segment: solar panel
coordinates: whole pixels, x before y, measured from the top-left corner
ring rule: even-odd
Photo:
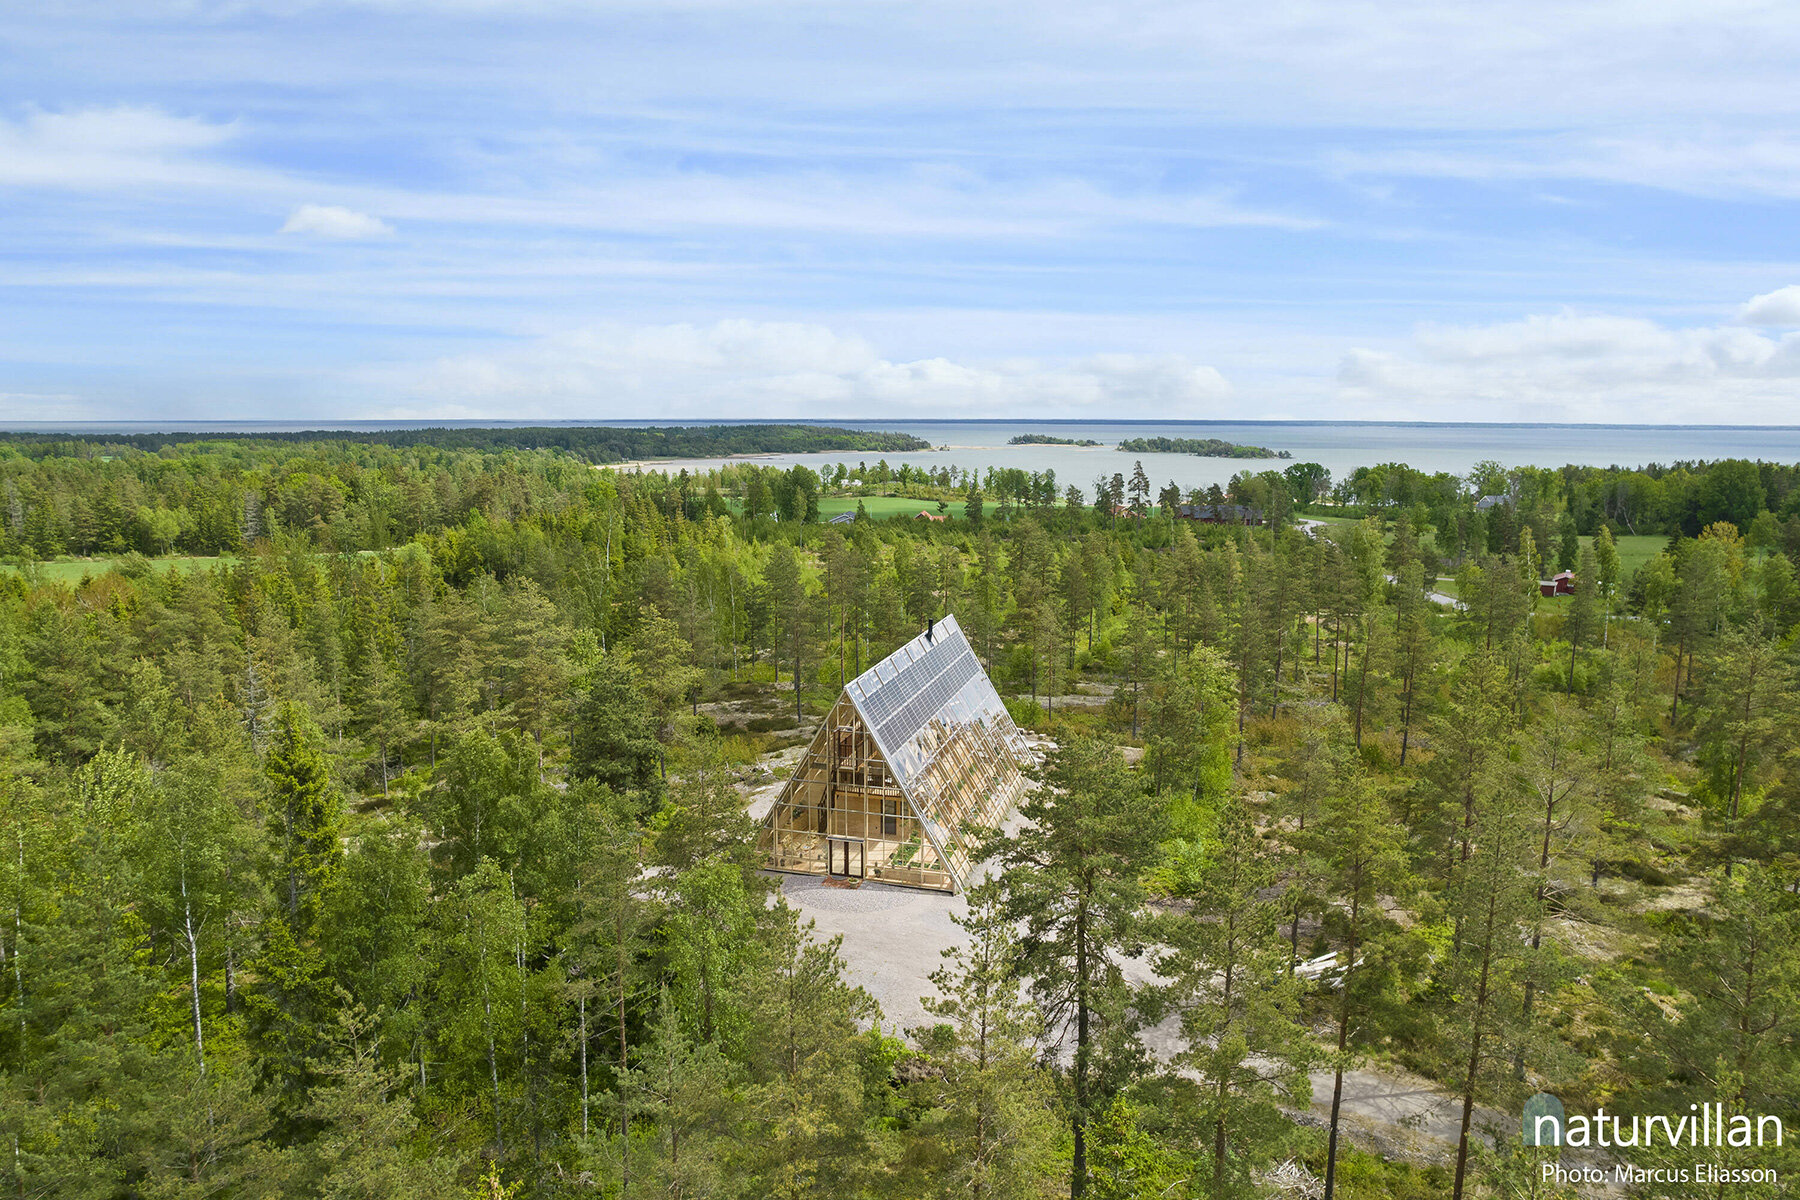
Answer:
[[[851,682],[848,690],[886,758],[900,776],[910,779],[930,757],[930,751],[917,743],[936,717],[944,727],[986,722],[1011,731],[1011,722],[953,615],[938,622],[929,639],[923,633]]]

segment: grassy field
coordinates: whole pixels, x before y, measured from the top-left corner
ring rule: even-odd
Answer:
[[[843,512],[855,512],[860,499],[871,519],[881,520],[897,515],[912,517],[921,511],[937,513],[937,501],[883,496],[824,496],[819,499],[820,520],[824,521]],[[964,507],[959,500],[950,503],[943,515],[952,520],[962,520]],[[986,510],[992,513],[994,507],[990,504]]]
[[[1625,535],[1617,538],[1616,543],[1620,564],[1620,580],[1622,584],[1631,579],[1638,569],[1656,557],[1668,543],[1667,537],[1662,535]],[[1583,547],[1591,543],[1590,538],[1582,538]]]
[[[872,519],[883,520],[896,515],[914,517],[920,510],[937,513],[937,501],[898,497],[852,495],[848,496],[823,496],[819,498],[819,521],[827,521],[832,517],[846,512],[855,513],[859,499]],[[959,499],[951,502],[943,515],[952,520],[961,520],[963,516],[963,501]],[[727,497],[726,503],[734,513],[742,513],[741,500]],[[995,510],[991,502],[986,510],[990,515]]]
[[[60,559],[34,565],[50,581],[76,583],[85,577],[96,577],[103,574],[124,558],[114,557]],[[208,570],[217,565],[229,565],[239,560],[229,557],[197,556],[161,556],[146,560],[159,572],[172,568],[183,573],[189,573]],[[0,570],[17,573],[22,569],[16,565],[0,564]]]

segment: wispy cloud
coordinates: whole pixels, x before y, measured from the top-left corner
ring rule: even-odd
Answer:
[[[1206,13],[1172,0],[832,4],[801,0],[143,0],[125,19],[105,0],[56,0],[11,18],[0,98],[0,314],[14,387],[52,392],[92,388],[95,407],[134,405],[147,362],[168,404],[202,392],[221,353],[299,396],[381,376],[423,412],[433,398],[510,414],[535,406],[786,412],[837,410],[1159,412],[1231,401],[1237,413],[1340,416],[1361,403],[1385,413],[1479,417],[1597,403],[1688,413],[1707,401],[1768,413],[1799,304],[1786,203],[1800,195],[1800,126],[1778,103],[1800,52],[1800,22],[1761,0],[1444,5],[1436,0],[1280,0]]]
[[[1626,134],[1556,131],[1539,133],[1409,139],[1383,146],[1332,149],[1324,158],[1330,169],[1347,175],[1440,178],[1475,181],[1576,180],[1625,185],[1709,197],[1800,197],[1800,130],[1740,130],[1717,128],[1684,134],[1648,129]]]
[[[174,183],[197,187],[218,184],[222,175],[220,168],[207,160],[207,153],[229,141],[239,131],[234,123],[173,115],[152,107],[122,106],[57,112],[33,110],[14,122],[0,119],[0,187],[39,187],[76,190],[105,190]]]

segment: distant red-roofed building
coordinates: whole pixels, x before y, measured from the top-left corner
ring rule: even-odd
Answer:
[[[1576,589],[1576,577],[1572,571],[1562,571],[1548,580],[1539,580],[1540,595],[1547,598],[1551,597],[1573,595]]]

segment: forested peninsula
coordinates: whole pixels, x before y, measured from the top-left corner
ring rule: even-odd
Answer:
[[[890,453],[930,449],[930,443],[909,434],[865,431],[803,424],[732,424],[707,426],[623,427],[588,426],[440,427],[361,431],[323,429],[294,432],[173,432],[93,435],[94,440],[151,451],[203,442],[332,443],[488,451],[555,449],[599,465],[644,459],[713,458],[760,454],[789,454],[840,451]],[[69,443],[70,435],[62,433],[26,434],[0,434],[0,442],[26,447]]]
[[[1176,453],[1212,457],[1252,459],[1261,458],[1292,458],[1291,453],[1257,446],[1238,444],[1215,438],[1184,438],[1149,437],[1123,440],[1117,445],[1121,451],[1131,453]]]
[[[1743,461],[1546,470],[1484,462],[1464,478],[1380,463],[1335,480],[1317,463],[1242,472],[1214,497],[1118,474],[1088,492],[1045,471],[870,465],[820,472],[743,462],[702,473],[599,470],[565,446],[503,449],[347,435],[0,441],[0,1194],[99,1197],[970,1197],[1204,1198],[1315,1194],[1436,1200],[1540,1194],[1550,1152],[1481,1136],[1482,1122],[1546,1091],[1577,1111],[1792,1113],[1800,1071],[1800,467]],[[988,839],[992,881],[957,902],[961,937],[916,988],[931,1000],[903,1023],[866,991],[902,964],[866,950],[918,936],[904,906],[943,896],[805,883],[763,871],[750,806],[768,802],[843,686],[948,612],[1043,755],[1022,827]],[[1723,1168],[1800,1170],[1792,1145],[1709,1149]],[[803,906],[876,929],[860,950],[811,929]],[[1254,509],[1260,525],[1182,520],[1186,502]],[[1417,1129],[1366,1096],[1449,1116]],[[1666,1165],[1642,1145],[1602,1152],[1635,1169]]]

